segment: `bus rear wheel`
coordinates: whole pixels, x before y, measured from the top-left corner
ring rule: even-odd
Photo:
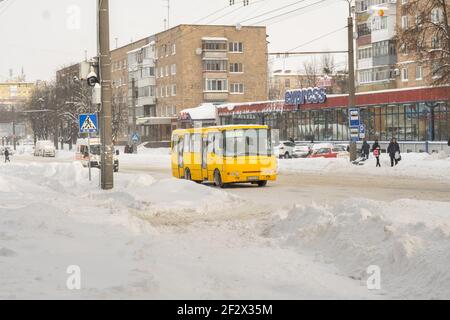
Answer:
[[[192,179],[191,173],[189,169],[186,169],[185,172],[185,176],[184,174],[185,180],[191,181]]]
[[[223,182],[219,171],[217,170],[215,170],[214,175],[214,182],[215,186],[222,188],[226,187],[225,186]]]

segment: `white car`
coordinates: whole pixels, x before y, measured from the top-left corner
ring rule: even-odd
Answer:
[[[295,143],[294,143],[290,141],[281,141],[278,145],[274,147],[274,154],[280,158],[292,158],[294,153]]]
[[[311,151],[311,149],[308,145],[295,143],[296,144],[293,150],[293,157],[296,158],[307,158]]]
[[[56,155],[56,149],[53,142],[48,140],[46,141],[37,141],[34,152],[34,156],[39,157],[55,157]]]
[[[351,154],[347,151],[347,147],[344,145],[335,145],[332,151],[335,153],[337,153],[337,157],[340,158],[349,157],[350,155]]]

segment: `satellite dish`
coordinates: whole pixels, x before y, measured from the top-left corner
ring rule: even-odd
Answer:
[[[242,29],[242,25],[239,23],[237,24],[236,25],[236,30],[240,31]]]
[[[196,50],[196,54],[199,55],[203,54],[201,53],[203,52],[201,48],[197,48]]]

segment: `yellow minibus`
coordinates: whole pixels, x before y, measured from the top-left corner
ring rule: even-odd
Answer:
[[[172,173],[174,177],[199,182],[211,182],[220,187],[235,183],[252,183],[262,187],[266,186],[268,181],[276,181],[277,173],[277,161],[273,153],[271,139],[271,132],[268,126],[256,125],[233,125],[202,128],[175,130],[172,135],[171,150]]]

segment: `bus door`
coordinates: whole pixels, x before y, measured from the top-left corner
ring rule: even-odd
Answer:
[[[183,176],[184,178],[184,161],[183,157],[184,153],[184,138],[185,137],[181,136],[179,138],[177,155],[178,161],[177,159],[178,167],[178,177],[182,178]]]
[[[207,164],[208,144],[208,138],[205,134],[205,136],[202,136],[201,159],[201,172],[202,180],[208,180],[208,172],[207,168],[208,168]]]

